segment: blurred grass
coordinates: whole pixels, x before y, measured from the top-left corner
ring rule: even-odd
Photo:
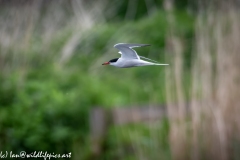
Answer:
[[[169,127],[168,120],[164,119],[160,122],[156,122],[153,124],[130,124],[122,126],[118,126],[112,127],[107,136],[109,137],[106,143],[106,154],[103,155],[106,156],[101,158],[105,159],[127,159],[132,160],[144,158],[142,159],[159,159],[160,156],[163,160],[172,158],[171,157],[168,139]]]

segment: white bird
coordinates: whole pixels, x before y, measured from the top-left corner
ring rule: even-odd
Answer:
[[[135,67],[139,66],[156,65],[169,65],[167,64],[162,64],[145,61],[141,59],[139,58],[141,58],[156,62],[157,61],[152,60],[142,56],[139,56],[136,51],[131,48],[133,48],[137,47],[150,46],[149,44],[131,44],[123,43],[119,43],[113,46],[119,50],[121,51],[117,53],[120,53],[121,55],[121,57],[119,58],[115,58],[109,61],[102,64],[103,65],[112,65],[116,67],[123,68]]]

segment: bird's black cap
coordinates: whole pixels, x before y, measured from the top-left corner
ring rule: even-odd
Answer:
[[[114,58],[116,59],[112,59],[108,62],[118,62],[116,61],[120,58]]]

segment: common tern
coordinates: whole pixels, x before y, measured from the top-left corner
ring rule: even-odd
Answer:
[[[121,56],[120,58],[116,58],[112,59],[109,61],[102,64],[103,65],[112,65],[116,67],[122,68],[126,68],[142,66],[155,65],[169,65],[167,64],[160,64],[155,61],[145,57],[141,56],[139,56],[135,50],[132,48],[138,47],[151,46],[148,44],[133,44],[123,43],[119,43],[113,46],[118,49]],[[156,62],[156,63],[145,61],[141,59],[139,58],[141,58]]]

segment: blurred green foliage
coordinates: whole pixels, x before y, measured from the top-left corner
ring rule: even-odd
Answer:
[[[136,160],[140,158],[153,159],[159,159],[160,156],[162,160],[167,160],[171,158],[168,140],[169,126],[168,121],[164,118],[161,122],[145,124],[131,124],[122,126],[118,126],[112,127],[107,136],[108,137],[106,144],[106,154],[103,155],[102,159],[127,159]]]
[[[58,153],[81,152],[81,157],[86,158],[89,154],[89,134],[88,115],[91,108],[95,106],[110,108],[118,106],[123,106],[149,104],[160,104],[166,102],[165,87],[164,67],[144,67],[124,69],[120,69],[109,66],[101,66],[102,62],[119,56],[116,51],[112,46],[116,43],[122,42],[131,43],[147,43],[153,46],[137,49],[140,55],[158,60],[165,64],[172,55],[169,53],[164,54],[165,38],[169,31],[165,12],[161,9],[147,17],[146,9],[141,9],[142,3],[138,3],[139,9],[134,17],[135,21],[115,21],[97,25],[87,31],[68,62],[63,65],[59,63],[59,53],[64,45],[72,34],[71,30],[65,29],[54,37],[46,51],[42,46],[43,42],[35,34],[28,50],[23,53],[29,60],[27,64],[23,63],[16,64],[10,73],[0,74],[0,150],[9,150],[16,152],[23,150],[27,152],[40,151],[45,151]],[[130,153],[124,154],[129,147],[144,146],[150,154],[152,145],[157,146],[167,160],[170,156],[167,141],[168,125],[164,120],[155,131],[158,138],[154,142],[147,126],[139,124],[116,128],[112,128],[107,139],[108,150],[101,156],[104,158],[114,159],[115,156],[126,156],[125,159],[136,159],[136,154]],[[176,25],[177,32],[185,42],[185,57],[186,67],[190,67],[191,49],[193,34],[193,26],[194,18],[181,8],[173,12],[177,21]],[[124,13],[127,1],[119,3],[118,12]],[[140,135],[138,139],[129,137],[129,132]],[[11,50],[9,53],[9,61],[13,60],[11,56],[17,51]],[[116,152],[119,150],[125,150],[123,155]],[[122,134],[118,134],[116,139],[116,131],[122,131]],[[52,54],[41,54],[41,52],[48,52]],[[144,13],[145,17],[140,16]],[[17,58],[21,59],[21,55]],[[155,3],[161,3],[161,1]]]

